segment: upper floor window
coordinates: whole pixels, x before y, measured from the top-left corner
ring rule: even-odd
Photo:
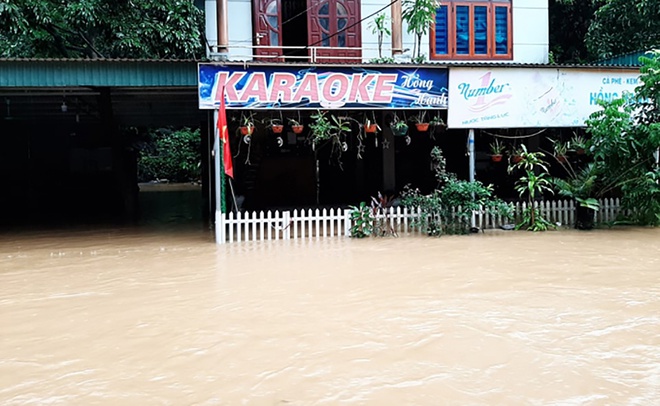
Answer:
[[[431,59],[512,59],[512,35],[511,0],[482,0],[478,1],[464,0],[444,0],[436,10],[435,25],[431,32]]]

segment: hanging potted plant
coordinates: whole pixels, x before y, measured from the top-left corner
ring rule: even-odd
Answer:
[[[241,123],[239,128],[242,135],[247,136],[251,135],[253,133],[254,129],[253,115],[252,113],[245,115],[247,114],[242,113],[241,116]]]
[[[444,121],[439,116],[435,116],[430,120],[429,124],[430,128],[432,128],[434,132],[438,133],[443,131],[446,129],[446,125]]]
[[[515,164],[521,162],[524,149],[523,147],[514,147],[513,150],[512,150],[508,152],[511,162]]]
[[[395,114],[391,123],[390,126],[394,136],[406,136],[406,135],[408,131],[408,126],[405,120],[400,120],[396,114]]]
[[[499,139],[495,139],[495,141],[494,142],[490,144],[491,158],[492,162],[501,162],[503,158],[503,156],[505,149],[505,144],[501,143]]]
[[[585,154],[585,150],[587,146],[587,142],[586,138],[577,134],[574,134],[574,135],[569,142],[570,150],[575,151],[576,155],[581,155]]]
[[[550,139],[550,141],[553,145],[553,154],[557,161],[561,163],[566,163],[567,161],[568,144],[560,140],[556,140]]]
[[[283,132],[284,128],[283,122],[281,114],[281,110],[280,113],[280,117],[278,118],[273,118],[265,119],[266,124],[266,128],[270,128],[274,134],[280,134]]]
[[[422,132],[427,132],[430,125],[430,124],[426,119],[426,112],[427,111],[423,110],[411,118],[411,119],[415,124],[417,131]]]
[[[337,147],[341,152],[343,148],[341,136],[348,132],[351,132],[351,130],[349,122],[343,119],[330,114],[328,119],[328,113],[319,111],[311,117],[313,121],[309,125],[311,132],[311,139],[313,150],[320,144],[325,141],[330,140],[333,147],[333,152]]]
[[[304,127],[305,126],[301,124],[300,112],[298,112],[298,119],[288,118],[288,121],[291,126],[292,131],[296,134],[301,134],[303,131]]]
[[[375,114],[372,121],[369,119],[365,117],[365,121],[363,125],[363,126],[365,133],[375,133],[381,130],[380,129],[380,128],[376,122],[375,118]]]

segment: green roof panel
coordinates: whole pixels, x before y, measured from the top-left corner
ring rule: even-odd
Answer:
[[[0,59],[0,87],[62,87],[85,86],[134,87],[170,87],[197,86],[197,67],[198,61],[188,60],[94,60],[76,59],[72,60],[60,59]]]

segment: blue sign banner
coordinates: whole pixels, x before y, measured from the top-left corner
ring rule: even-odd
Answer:
[[[446,68],[373,68],[366,66],[355,67],[293,66],[250,66],[246,68],[242,66],[211,64],[199,64],[199,109],[218,109],[223,93],[227,109],[272,109],[447,109],[448,101],[448,74]]]

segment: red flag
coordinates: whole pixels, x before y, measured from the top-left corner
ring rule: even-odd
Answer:
[[[225,88],[223,87],[221,91],[221,101],[218,116],[217,126],[219,131],[219,136],[222,143],[223,151],[223,155],[224,171],[226,175],[233,179],[234,178],[232,157],[230,147],[226,117],[225,98]]]

